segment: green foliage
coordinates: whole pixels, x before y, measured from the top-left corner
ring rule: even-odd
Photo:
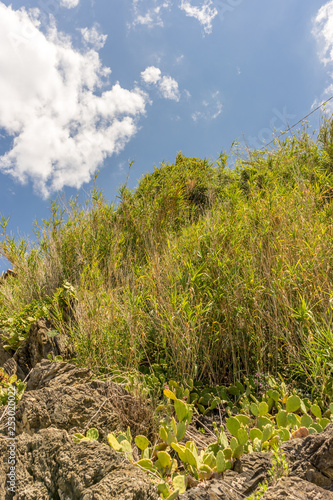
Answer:
[[[6,406],[8,403],[8,388],[15,388],[15,399],[16,405],[24,394],[27,383],[22,381],[18,379],[16,375],[9,376],[4,370],[4,369],[0,367],[0,406]],[[13,391],[10,392],[13,394]]]
[[[95,428],[92,428],[88,429],[85,436],[79,433],[75,433],[73,436],[73,441],[76,443],[88,441],[97,441],[99,437],[99,433],[97,429]]]

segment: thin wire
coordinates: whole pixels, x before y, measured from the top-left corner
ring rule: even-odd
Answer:
[[[307,118],[310,116],[319,109],[325,105],[330,101],[333,99],[333,94],[331,97],[323,102],[313,110],[290,127],[288,127],[288,129],[282,132],[281,133],[280,135],[276,137],[272,140],[265,146],[259,151],[263,151],[266,149],[273,143],[283,135],[285,134],[302,122]]]

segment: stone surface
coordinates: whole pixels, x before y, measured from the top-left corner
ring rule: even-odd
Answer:
[[[61,355],[63,359],[71,358],[72,350],[67,344],[67,338],[65,335],[59,334],[53,337],[49,337],[47,332],[51,330],[51,325],[45,320],[42,319],[31,325],[28,338],[26,339],[15,353],[13,357],[25,375],[29,373],[31,369],[35,367],[42,360],[47,358],[50,353],[53,357]]]
[[[284,443],[283,448],[290,465],[290,475],[299,477],[326,489],[333,489],[333,424],[329,424],[323,433],[313,434],[303,439],[297,439]]]
[[[42,360],[32,371],[28,380],[26,391],[36,390],[45,387],[51,387],[55,388],[61,385],[76,385],[91,381],[93,377],[93,373],[89,370],[84,368],[80,368],[72,364],[64,362],[52,362],[48,360]]]
[[[16,500],[43,500],[49,499],[72,500],[99,500],[106,499],[129,500],[158,500],[159,498],[155,488],[145,473],[132,465],[119,454],[107,446],[97,442],[74,443],[66,431],[51,428],[40,431],[33,436],[25,434],[18,436],[16,443]],[[8,500],[14,498],[6,486],[8,467],[8,457],[7,440],[0,438],[0,500]]]
[[[264,495],[261,498],[261,500],[333,500],[333,493],[322,488],[312,483],[297,477],[284,477],[279,479],[276,484],[268,488]]]
[[[31,435],[50,426],[65,430],[72,434],[79,432],[83,434],[90,428],[94,427],[98,429],[101,441],[107,443],[107,434],[116,430],[125,430],[129,425],[133,435],[145,434],[152,429],[152,415],[148,408],[132,396],[121,385],[97,380],[91,380],[91,373],[87,370],[82,369],[70,364],[52,362],[44,360],[41,364],[37,365],[31,374],[27,390],[19,403],[16,418],[16,430],[18,434],[25,432]]]
[[[223,482],[224,481],[213,479],[215,480],[208,481],[203,485],[189,489],[186,492],[179,496],[179,500],[242,500],[245,498],[238,491],[233,489],[230,485]]]

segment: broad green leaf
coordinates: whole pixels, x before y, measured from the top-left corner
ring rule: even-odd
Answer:
[[[177,434],[176,432],[177,441],[181,441],[184,437],[186,432],[186,427],[187,427],[184,421],[177,423]]]
[[[185,451],[185,462],[192,466],[197,467],[197,459],[190,449],[188,448],[186,448]]]
[[[171,457],[168,452],[163,451],[161,451],[157,453],[158,460],[160,464],[161,464],[163,468],[169,468],[171,464]]]
[[[107,439],[109,444],[111,447],[112,448],[117,451],[121,451],[122,447],[120,443],[117,440],[113,433],[111,433],[107,435]]]
[[[256,417],[259,416],[259,409],[257,404],[253,403],[250,406],[250,410],[252,414]]]
[[[308,427],[306,428],[310,427],[311,424],[312,426],[313,421],[311,417],[310,416],[306,414],[306,415],[304,414],[301,418],[301,426]]]
[[[90,428],[86,433],[86,437],[91,440],[98,440],[99,434],[98,430],[95,428]]]
[[[326,427],[330,422],[330,420],[326,418],[321,418],[320,420],[319,418],[319,423],[324,430]]]
[[[184,420],[187,415],[188,411],[188,407],[187,404],[182,401],[178,399],[175,399],[174,404],[175,409],[177,417],[180,422]]]
[[[290,434],[288,430],[289,429],[284,428],[280,428],[278,431],[278,433],[280,437],[281,441],[285,442],[286,440],[287,442],[290,438]]]
[[[240,458],[244,451],[244,449],[243,445],[238,445],[233,451],[233,458],[237,459]]]
[[[153,460],[146,459],[142,459],[135,463],[135,465],[136,465],[143,469],[144,469],[152,471],[154,470],[154,465],[152,461]]]
[[[237,437],[239,429],[240,429],[240,423],[237,418],[233,417],[231,417],[226,420],[226,426],[229,431],[233,436]]]
[[[286,405],[286,410],[289,414],[289,412],[293,413],[297,411],[300,407],[301,405],[301,401],[299,397],[295,395],[291,395],[287,400]]]
[[[172,483],[174,488],[179,490],[179,494],[185,493],[187,486],[187,479],[185,475],[178,475],[173,478]]]
[[[175,500],[179,495],[179,489],[177,489],[173,492],[167,497],[166,498],[165,500]]]
[[[262,434],[262,442],[269,441],[271,438],[273,434],[273,428],[272,424],[266,424],[268,425],[264,426]]]
[[[310,409],[312,413],[315,417],[320,418],[318,419],[322,418],[322,415],[320,407],[316,404],[313,404]]]
[[[263,401],[259,403],[258,408],[259,412],[259,416],[261,417],[267,414],[269,409],[267,403]]]
[[[287,412],[284,410],[279,410],[279,411],[276,416],[276,420],[278,427],[286,427],[288,424],[287,416]]]
[[[246,415],[238,414],[240,415],[236,415],[235,417],[239,422],[245,426],[248,426],[252,420]]]
[[[149,441],[145,436],[139,435],[135,437],[135,443],[140,450],[144,451],[149,445]]]
[[[167,389],[166,388],[163,392],[164,394],[168,399],[175,400],[177,399],[174,393],[171,391]]]
[[[248,439],[248,434],[244,428],[242,427],[241,427],[238,432],[238,436],[237,437],[239,444],[243,445],[247,443]]]
[[[182,462],[186,462],[186,457],[185,453],[186,449],[185,447],[177,443],[171,443],[171,447],[178,453],[179,458]]]
[[[249,437],[253,443],[256,438],[259,439],[261,442],[262,438],[262,431],[260,429],[256,428],[251,428],[249,432]]]
[[[225,458],[224,452],[220,450],[217,454],[216,459],[216,465],[217,471],[218,473],[222,473],[224,472],[226,467]]]

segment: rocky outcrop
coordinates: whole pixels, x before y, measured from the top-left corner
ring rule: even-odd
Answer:
[[[275,485],[269,487],[265,493],[261,498],[261,500],[333,500],[333,493],[317,486],[314,484],[297,477],[283,477],[277,481]]]
[[[69,500],[102,500],[106,499],[129,500],[158,500],[158,494],[146,474],[131,464],[108,446],[95,442],[75,443],[66,431],[52,428],[42,430],[31,436],[24,433],[16,439],[16,463],[15,500],[46,500],[50,499]],[[1,500],[8,500],[14,497],[7,487],[7,440],[0,439],[0,494]]]
[[[128,393],[121,385],[92,379],[92,373],[88,370],[79,368],[71,364],[54,362],[45,360],[32,371],[26,390],[19,405],[16,417],[16,427],[17,433],[27,433],[31,435],[50,426],[65,430],[71,434],[79,432],[84,434],[88,428],[93,427],[98,429],[101,441],[107,443],[107,434],[116,430],[125,430],[129,425],[134,435],[150,432],[153,425],[151,412],[149,408]]]
[[[59,333],[53,336],[50,323],[46,320],[42,319],[31,325],[28,337],[15,352],[4,350],[3,345],[7,343],[2,337],[2,332],[0,332],[0,364],[9,375],[16,374],[19,379],[23,380],[37,364],[50,355],[53,357],[60,356],[64,359],[68,359],[72,356],[73,352],[66,336]]]
[[[52,362],[44,358],[49,354],[66,358],[71,352],[64,337],[48,335],[49,325],[44,321],[39,321],[31,329],[29,337],[15,354],[4,350],[0,340],[0,360],[8,374],[16,373],[20,379],[27,375],[27,389],[18,405],[15,418],[16,426],[16,463],[15,467],[16,493],[14,497],[7,488],[9,447],[6,435],[0,428],[0,500],[19,499],[35,500],[54,499],[65,500],[74,499],[91,500],[112,498],[122,500],[156,500],[160,497],[146,474],[130,463],[107,445],[107,434],[113,431],[124,430],[129,426],[133,436],[138,434],[151,435],[154,427],[151,409],[126,391],[121,385],[96,379],[91,371],[65,362]],[[333,500],[333,424],[329,424],[323,433],[294,439],[284,444],[282,448],[289,463],[289,476],[281,478],[272,483],[269,473],[272,466],[272,453],[255,453],[243,456],[234,463],[233,470],[227,471],[223,476],[195,485],[180,496],[180,500],[242,500],[258,490],[260,484],[268,480],[270,485],[261,498],[265,500]],[[78,433],[84,434],[91,427],[97,428],[100,438],[98,442],[73,443],[73,434]]]

